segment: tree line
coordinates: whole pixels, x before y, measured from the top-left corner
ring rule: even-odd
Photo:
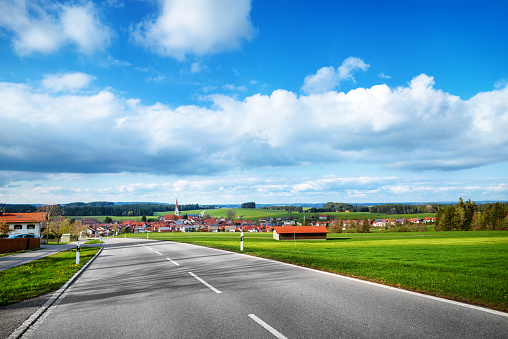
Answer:
[[[268,206],[262,207],[262,209],[273,210],[281,210],[289,212],[295,212],[302,213],[303,211],[303,207],[301,206],[295,206],[289,205],[291,206]]]
[[[148,203],[140,203],[115,205],[115,203],[101,201],[103,202],[92,202],[88,203],[78,202],[63,205],[53,204],[59,207],[62,216],[139,216],[144,215],[149,216],[153,216],[155,212],[163,212],[175,210],[175,205]],[[10,213],[25,213],[37,211],[41,206],[24,204],[22,205],[4,205],[3,212]],[[207,209],[213,209],[216,207],[212,205],[201,206],[198,204],[186,204],[178,206],[180,211]]]
[[[256,208],[256,206],[255,202],[245,202],[247,203],[242,203],[241,207],[242,209],[246,208],[244,209],[249,208]]]
[[[461,197],[459,201],[456,205],[451,204],[443,207],[438,210],[436,218],[436,231],[471,230],[475,231],[492,230],[508,230],[508,203],[502,203],[498,202],[494,203],[478,204],[469,200],[465,202]]]
[[[328,203],[324,204],[322,208],[315,208],[313,207],[308,210],[309,213],[314,213],[333,212],[337,212],[335,211],[342,212],[348,211],[351,212],[369,212],[369,207],[365,206],[355,205],[345,203],[341,203],[327,202]]]
[[[408,214],[429,213],[436,213],[440,206],[444,205],[433,204],[435,205],[420,205],[398,204],[385,204],[383,205],[378,205],[369,207],[368,211],[371,213],[382,214]]]

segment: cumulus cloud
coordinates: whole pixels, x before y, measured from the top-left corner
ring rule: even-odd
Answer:
[[[5,0],[0,3],[0,27],[14,33],[12,40],[14,48],[19,55],[27,55],[38,52],[46,54],[55,52],[64,45],[73,45],[80,53],[89,54],[105,50],[110,44],[112,32],[108,26],[101,22],[98,11],[92,2],[84,2],[80,4],[62,4],[43,1],[27,1]]]
[[[159,11],[155,19],[149,18],[131,28],[131,36],[135,41],[159,54],[183,60],[187,54],[202,55],[237,49],[241,46],[242,40],[251,41],[257,33],[250,20],[251,0],[218,0],[214,1],[200,0],[189,1],[185,0],[159,0]]]
[[[170,107],[162,104],[144,105],[140,100],[118,96],[108,89],[96,93],[82,92],[60,92],[49,76],[46,85],[40,88],[25,84],[0,83],[0,124],[4,127],[0,139],[1,171],[92,173],[107,173],[128,172],[185,175],[205,175],[221,173],[233,169],[250,169],[258,167],[279,167],[321,163],[338,164],[351,161],[412,171],[437,170],[451,170],[481,166],[504,161],[508,158],[508,87],[478,94],[466,101],[434,87],[434,78],[421,73],[404,86],[394,88],[384,85],[355,89],[346,93],[334,91],[303,96],[284,90],[276,90],[270,95],[257,94],[241,100],[222,95],[209,95],[210,107],[193,105]],[[303,190],[328,183],[324,181],[304,183],[294,190]],[[72,85],[67,84],[60,88],[72,89]],[[54,78],[61,82],[67,75]]]
[[[42,82],[42,86],[47,90],[51,92],[75,92],[85,88],[96,78],[92,76],[87,74],[76,72],[72,72],[65,74],[54,74],[46,75]]]
[[[307,76],[304,80],[304,84],[302,87],[302,92],[309,94],[314,94],[321,93],[333,90],[338,87],[341,81],[351,80],[354,82],[356,81],[353,75],[358,70],[366,71],[370,65],[366,64],[362,59],[355,57],[349,57],[343,61],[341,65],[336,69],[333,67],[324,67],[318,70],[316,74]]]

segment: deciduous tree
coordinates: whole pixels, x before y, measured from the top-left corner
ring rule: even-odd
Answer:
[[[1,221],[3,222],[0,222],[0,238],[2,238],[7,237],[12,230],[11,230],[9,225],[5,222]]]
[[[231,220],[233,220],[236,216],[236,211],[233,209],[228,209],[228,211],[227,209],[225,213],[226,215],[226,219]]]

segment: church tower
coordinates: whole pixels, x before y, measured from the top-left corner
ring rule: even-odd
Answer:
[[[178,201],[176,198],[175,210],[174,213],[175,216],[179,216]]]

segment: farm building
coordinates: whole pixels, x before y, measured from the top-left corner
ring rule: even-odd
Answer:
[[[288,226],[286,227],[274,227],[273,234],[273,238],[277,240],[326,240],[326,234],[329,233],[325,226]]]

